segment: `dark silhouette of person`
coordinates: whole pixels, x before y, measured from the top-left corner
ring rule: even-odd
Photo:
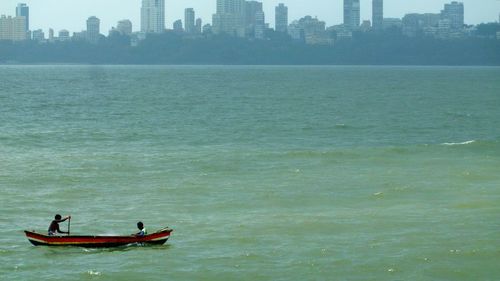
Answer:
[[[142,222],[138,222],[137,224],[137,228],[140,230],[137,234],[136,232],[136,236],[143,236],[147,235],[147,233],[146,228],[145,228],[143,223]]]
[[[54,216],[56,217],[55,218],[51,223],[48,229],[48,235],[51,236],[59,234],[69,234],[69,232],[65,232],[61,230],[60,231],[59,223],[63,222],[69,219],[71,219],[71,216],[68,216],[64,218],[60,217],[62,216],[58,214]]]

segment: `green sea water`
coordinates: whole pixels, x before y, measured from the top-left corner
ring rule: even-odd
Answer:
[[[268,67],[174,66],[0,66],[0,280],[500,280],[500,68],[396,67]],[[142,220],[150,233],[167,225],[175,230],[166,245],[150,247],[133,246],[109,250],[33,247],[23,235],[24,228],[45,232],[54,214],[72,215],[71,230],[73,234],[131,234],[137,221]]]

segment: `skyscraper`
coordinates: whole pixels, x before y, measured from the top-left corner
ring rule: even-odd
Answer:
[[[145,33],[159,33],[164,32],[165,28],[165,0],[142,0],[141,15],[141,31]]]
[[[29,31],[29,8],[26,4],[22,3],[21,3],[17,5],[16,10],[16,17],[24,17],[25,19],[25,32]]]
[[[87,23],[87,27],[86,34],[87,40],[91,43],[96,44],[99,42],[100,30],[100,21],[97,17],[93,16],[88,18]]]
[[[195,27],[196,33],[201,34],[202,32],[202,19],[200,18],[199,17],[196,21]]]
[[[265,31],[266,27],[265,22],[265,13],[262,11],[258,11],[257,13],[256,11],[255,17],[254,34],[255,38],[260,39],[264,39],[265,37]]]
[[[262,2],[254,1],[245,1],[245,5],[244,9],[245,13],[245,21],[246,35],[254,35],[254,37],[256,33],[257,21],[258,21],[262,20],[263,14],[259,14],[264,12],[263,11],[263,6]],[[262,28],[262,34],[264,29],[265,28]]]
[[[355,29],[359,27],[360,21],[360,0],[344,0],[344,24],[347,28],[351,29]]]
[[[442,10],[441,14],[441,18],[445,20],[449,20],[451,25],[451,28],[456,29],[462,29],[464,25],[464,3],[454,1],[449,4],[445,4],[444,6],[444,10]]]
[[[288,24],[288,7],[286,6],[282,3],[280,3],[275,9],[275,29],[277,32],[281,32],[285,33],[287,32]]]
[[[245,0],[217,0],[217,9],[216,14],[213,15],[213,32],[216,34],[224,33],[241,37],[245,37]]]
[[[373,0],[372,3],[372,25],[374,29],[379,30],[383,29],[383,20],[384,16],[383,9],[383,0]]]
[[[185,18],[184,22],[185,28],[184,28],[186,33],[195,33],[195,12],[193,8],[189,8],[185,9]]]

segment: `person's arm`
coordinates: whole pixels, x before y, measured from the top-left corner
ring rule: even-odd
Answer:
[[[69,232],[65,232],[61,230],[60,229],[59,224],[57,224],[55,231],[57,233],[67,234]]]
[[[72,218],[70,217],[72,216],[68,216],[58,221],[58,223],[60,223],[65,221]]]

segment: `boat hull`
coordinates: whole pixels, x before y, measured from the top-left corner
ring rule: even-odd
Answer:
[[[169,239],[170,235],[173,230],[167,228],[154,233],[139,237],[131,235],[132,236],[50,236],[31,231],[25,231],[25,235],[32,244],[36,246],[70,246],[92,248],[103,248],[118,247],[133,244],[158,245],[162,245]]]

